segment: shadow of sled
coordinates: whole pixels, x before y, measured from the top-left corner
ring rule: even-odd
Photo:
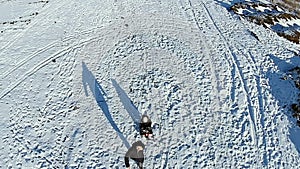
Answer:
[[[104,97],[106,94],[101,86],[97,81],[94,75],[89,70],[84,62],[82,62],[82,78],[85,95],[88,96],[87,87],[88,85],[98,105],[102,110],[107,119],[113,128],[117,133],[120,138],[123,142],[123,143],[128,149],[131,147],[127,140],[114,121],[112,117],[107,104]]]
[[[141,114],[138,110],[137,108],[132,102],[126,93],[119,85],[116,81],[115,79],[111,79],[112,83],[124,107],[129,114],[132,119],[134,122],[136,131],[139,132],[139,125],[141,118]]]

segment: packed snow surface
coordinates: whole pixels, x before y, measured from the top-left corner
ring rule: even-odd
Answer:
[[[218,168],[298,168],[300,164],[300,144],[299,129],[290,111],[290,105],[298,100],[298,91],[293,82],[282,78],[290,68],[300,66],[299,57],[294,54],[299,50],[298,46],[278,36],[270,30],[243,20],[227,10],[233,1],[207,0],[151,1],[145,0],[133,1],[105,0],[101,1],[91,0],[78,1],[66,0],[32,1],[2,0],[0,6],[0,128],[1,132],[0,147],[0,168],[125,168],[124,155],[133,142],[140,140],[146,144],[144,168]],[[142,114],[147,114],[151,119],[153,124],[154,140],[147,140],[140,137],[137,126]],[[250,33],[254,33],[259,37],[259,41]]]

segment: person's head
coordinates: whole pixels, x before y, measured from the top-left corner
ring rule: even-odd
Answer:
[[[141,146],[138,146],[136,147],[137,151],[143,151],[145,149]]]
[[[141,122],[144,123],[151,123],[151,122],[150,118],[146,115],[144,115],[146,114],[142,115]]]
[[[147,116],[143,116],[142,121],[143,123],[147,123],[148,121],[148,117]]]
[[[131,146],[136,147],[137,150],[142,150],[146,147],[145,146],[141,141],[136,141],[138,142],[133,143],[133,145]]]

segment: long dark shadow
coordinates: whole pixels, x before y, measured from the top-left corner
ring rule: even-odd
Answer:
[[[269,82],[273,96],[278,100],[280,107],[284,107],[288,104],[292,104],[285,101],[290,99],[288,99],[290,93],[286,91],[293,89],[295,85],[291,83],[287,80],[279,80],[282,79],[282,74],[275,72],[268,71],[267,74],[268,79],[269,77]],[[300,60],[298,56],[292,57],[288,63],[286,60],[283,60],[278,57],[274,55],[270,54],[269,56],[274,62],[277,66],[280,71],[281,72],[285,72],[285,73],[299,65],[300,65]],[[292,141],[296,148],[299,154],[300,154],[300,127],[295,127],[297,128],[290,128],[290,140]],[[295,119],[288,118],[293,123],[295,123]],[[286,113],[289,118],[290,116],[291,115]]]
[[[84,62],[82,62],[82,77],[83,85],[86,96],[88,96],[87,87],[88,85],[98,105],[102,110],[107,119],[110,123],[111,125],[123,142],[123,143],[128,149],[131,147],[127,140],[114,121],[112,117],[107,104],[104,97],[106,94],[101,86],[97,81],[94,75],[89,70]]]
[[[139,130],[139,122],[141,118],[141,114],[138,110],[137,108],[132,102],[126,93],[119,85],[116,81],[115,79],[111,79],[112,83],[117,92],[120,99],[124,107],[131,117],[135,124],[135,128],[138,132]]]

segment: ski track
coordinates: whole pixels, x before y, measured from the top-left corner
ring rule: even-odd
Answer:
[[[77,149],[81,146],[84,132],[79,129],[77,124],[71,121],[73,115],[68,113],[74,111],[75,107],[74,102],[67,101],[75,95],[70,87],[73,81],[72,77],[76,64],[76,60],[73,56],[80,46],[75,45],[56,53],[54,58],[60,57],[59,66],[53,65],[53,70],[57,72],[50,77],[50,81],[47,86],[50,90],[45,95],[47,96],[47,100],[43,108],[38,110],[38,113],[34,110],[29,111],[20,115],[12,113],[11,119],[15,119],[11,123],[12,131],[17,130],[21,141],[16,142],[12,141],[11,150],[13,150],[17,147],[23,147],[22,149],[21,157],[27,159],[32,160],[39,168],[45,166],[51,166],[54,168],[60,168],[63,166],[68,166],[72,167],[71,159],[76,153],[76,158],[72,160],[79,161],[84,160],[78,154],[83,154]],[[37,133],[40,139],[34,140],[31,144],[28,140],[27,132],[32,130],[19,131],[19,129],[25,128],[22,126],[18,126],[14,123],[19,121],[22,124],[27,124],[29,129],[31,128],[31,123],[32,119],[29,117],[34,117],[39,120],[40,126],[33,126],[38,131],[42,131]],[[41,139],[45,133],[49,133],[49,130],[54,132],[55,140],[47,140]],[[41,62],[40,65],[33,69],[36,71],[47,63],[50,60],[54,57],[49,57],[47,61]],[[19,164],[12,165],[13,168],[18,166]],[[29,96],[21,95],[25,98]],[[18,155],[13,159],[18,159]],[[86,42],[90,42],[89,38]],[[59,90],[59,93],[55,92]],[[26,85],[26,81],[24,85]]]
[[[262,155],[257,153],[255,162],[259,159],[264,166],[274,166],[274,163],[271,163],[270,149],[269,145],[268,140],[273,140],[275,136],[270,135],[271,131],[275,129],[269,127],[271,126],[266,126],[265,123],[272,119],[272,116],[265,116],[264,111],[264,105],[266,105],[263,100],[263,89],[260,83],[262,77],[258,77],[257,73],[263,74],[257,67],[256,64],[260,62],[254,60],[254,56],[248,51],[244,52],[245,46],[238,42],[234,42],[227,37],[225,33],[221,31],[222,27],[219,26],[220,23],[215,23],[214,19],[210,13],[210,10],[217,10],[214,8],[207,8],[211,4],[206,4],[202,3],[203,8],[211,22],[213,26],[212,26],[216,31],[218,36],[220,36],[222,41],[228,50],[227,49],[227,53],[232,57],[225,60],[231,61],[231,65],[235,65],[233,71],[237,68],[240,81],[241,81],[243,90],[247,98],[248,109],[250,114],[250,119],[252,122],[252,137],[255,141],[255,148],[254,152],[260,151]],[[236,73],[232,73],[233,78]],[[260,165],[256,163],[257,168]],[[203,14],[203,12],[199,12],[199,14]],[[219,21],[223,21],[220,17]],[[244,128],[241,132],[245,132]],[[280,161],[277,157],[276,161]],[[231,89],[236,90],[235,87]],[[236,84],[233,81],[232,84]],[[232,98],[233,101],[236,99]],[[226,26],[228,27],[228,23]],[[235,26],[231,26],[232,28]],[[235,103],[231,103],[234,105]],[[233,97],[233,95],[230,96]],[[258,134],[258,136],[255,135]]]
[[[18,63],[12,68],[8,70],[2,74],[2,78],[6,78],[9,75],[14,71],[18,69],[23,65],[25,64],[32,59],[38,55],[40,55],[40,54],[45,52],[54,47],[57,43],[57,41],[56,41],[52,43],[51,43],[48,45],[37,51],[31,55],[24,59]]]
[[[227,59],[227,61],[231,61],[230,65],[234,65],[233,72],[237,69],[239,74],[239,79],[241,79],[243,90],[247,98],[248,109],[250,114],[250,118],[252,122],[252,137],[256,140],[254,144],[257,150],[259,150],[258,143],[258,138],[255,134],[259,131],[263,133],[261,138],[262,138],[263,153],[263,157],[262,162],[264,165],[268,165],[268,161],[266,158],[267,154],[266,153],[266,138],[264,130],[265,130],[264,119],[263,111],[262,94],[261,88],[259,84],[259,77],[255,76],[255,71],[259,71],[255,65],[255,62],[250,52],[247,54],[243,52],[241,54],[237,54],[232,51],[242,51],[242,48],[238,50],[235,46],[228,45],[231,44],[236,44],[227,38],[226,38],[219,28],[211,15],[209,10],[207,6],[203,2],[202,4],[203,8],[209,19],[217,33],[218,37],[219,35],[227,49],[227,53],[232,57]],[[250,68],[249,72],[244,72],[240,67],[240,65],[251,65],[248,69]],[[253,107],[252,102],[256,102],[257,100],[259,108],[255,109]],[[204,30],[199,24],[195,18],[196,24],[197,24],[200,31]],[[247,58],[238,60],[237,56],[241,57],[245,56]],[[256,99],[252,93],[259,93]],[[248,81],[250,81],[252,85],[254,80],[254,86],[249,86]],[[230,100],[234,101],[234,95],[231,95],[232,99]],[[241,61],[248,61],[248,63],[241,63]],[[189,0],[191,8],[194,9],[194,8]],[[193,12],[194,17],[196,18],[195,10]],[[232,73],[232,77],[234,77],[236,73]],[[261,117],[258,121],[259,113]],[[236,90],[234,87],[230,90]],[[260,128],[258,124],[262,125]],[[202,11],[197,13],[203,13]],[[236,84],[233,81],[232,84]],[[248,75],[249,73],[250,71],[250,75]],[[234,93],[233,91],[230,93]],[[250,88],[251,90],[247,89]]]
[[[20,68],[27,69],[22,67],[23,66],[34,59],[38,57],[38,60],[40,60],[44,57],[39,56],[47,52],[56,47],[58,48],[62,46],[64,46],[64,44],[67,44],[76,43],[76,39],[78,39],[78,37],[87,36],[85,35],[91,34],[89,33],[95,29],[96,28],[92,28],[81,32],[79,34],[81,35],[76,35],[64,38],[64,39],[50,43],[49,44],[44,46],[40,49],[39,49],[28,56],[24,58],[19,62],[5,72],[1,75],[3,77],[1,77],[5,82],[5,78],[6,78],[9,76],[14,76],[13,72],[14,72],[18,69],[22,69]],[[45,60],[56,59],[58,58],[56,57],[54,57],[52,56],[48,58]],[[66,48],[68,48],[73,45],[71,45]],[[46,62],[44,61],[40,62],[42,63]],[[58,54],[54,54],[54,56],[56,55]],[[47,54],[44,55],[47,56]],[[67,49],[62,49],[65,50]]]
[[[53,48],[61,45],[62,46],[61,42],[62,40],[62,43],[67,43],[67,42],[75,39],[75,37],[69,37],[59,41],[55,41],[44,46],[40,49],[36,51],[27,57],[24,58],[19,62],[11,68],[7,70],[7,71],[3,73],[1,78],[5,78],[10,75],[15,71],[18,69],[19,69],[24,65],[29,62],[33,59],[37,57],[37,56],[47,52],[51,49],[53,49]]]
[[[67,160],[72,152],[72,146],[74,146],[75,138],[78,132],[77,128],[72,136],[68,136],[68,132],[72,126],[66,127],[64,125],[69,126],[66,124],[72,125],[69,120],[72,118],[66,118],[67,114],[72,108],[67,106],[68,102],[67,99],[73,95],[71,89],[63,86],[70,86],[72,79],[61,78],[56,85],[54,78],[55,76],[66,77],[71,77],[75,64],[74,59],[66,57],[62,59],[62,63],[57,73],[53,75],[49,84],[48,87],[54,89],[45,94],[49,97],[43,110],[36,110],[25,102],[18,103],[15,107],[20,107],[13,113],[11,113],[10,128],[12,133],[11,139],[9,146],[11,151],[15,150],[21,154],[14,154],[9,158],[20,161],[16,163],[11,163],[5,158],[4,160],[8,162],[8,166],[13,168],[22,167],[21,158],[36,164],[34,165],[41,167],[47,164],[51,164],[53,167],[57,167],[64,163],[63,158],[64,157],[62,152],[65,152]],[[55,147],[52,144],[54,140],[44,140],[43,135],[49,133],[49,130],[54,131],[57,136],[55,140]],[[19,97],[26,99],[31,96],[30,90],[25,93]],[[65,88],[58,94],[54,91]],[[39,139],[32,139],[36,133]],[[22,108],[25,103],[27,112]],[[39,124],[42,125],[35,125],[32,120]],[[52,149],[50,154],[47,149]],[[66,123],[59,123],[63,121]],[[50,125],[56,123],[56,125]]]
[[[49,3],[44,7],[42,9],[39,16],[33,19],[34,21],[35,22],[31,22],[26,28],[15,35],[11,38],[10,39],[7,43],[2,46],[0,50],[0,56],[3,55],[7,48],[8,49],[18,40],[23,36],[25,35],[25,33],[39,23],[47,18],[47,16],[54,12],[61,7],[67,4],[69,2],[67,1],[62,2],[64,3],[58,2],[60,3],[55,3],[56,5],[60,4],[59,5],[58,7],[52,7],[53,3]]]
[[[255,113],[253,109],[253,105],[252,105],[250,96],[249,95],[248,84],[243,71],[240,66],[242,64],[238,61],[237,56],[237,54],[232,51],[234,51],[233,49],[227,40],[223,35],[223,34],[219,29],[210,13],[210,12],[204,3],[202,3],[203,6],[208,17],[212,23],[214,27],[227,49],[227,53],[232,57],[226,59],[230,61],[238,71],[238,75],[241,81],[242,87],[246,96],[247,101],[247,105],[249,112],[251,122],[252,138],[254,139],[254,143],[256,147],[257,150],[258,148],[258,138],[256,137],[257,129],[256,119],[257,115]],[[258,159],[255,160],[258,161]]]
[[[250,73],[239,70],[241,78],[242,78],[245,93],[247,96],[248,107],[252,122],[253,122],[253,126],[255,127],[252,138],[253,137],[254,137],[256,141],[255,140],[256,147],[259,151],[258,143],[258,139],[255,134],[259,131],[263,133],[265,129],[263,119],[260,121],[258,120],[259,114],[263,117],[262,104],[261,97],[261,93],[259,85],[259,79],[256,77],[255,72],[260,70],[255,67],[255,61],[254,63],[251,57],[249,57],[243,58],[239,60],[237,59],[235,54],[232,54],[237,65],[250,65],[249,69],[250,68],[249,72]],[[209,15],[211,19],[214,23],[214,25],[222,37],[223,41],[227,43],[228,49],[231,51],[235,50],[238,51],[242,51],[243,47],[242,49],[235,49],[235,47],[230,47],[229,44],[235,44],[227,38],[225,38],[223,34],[213,20],[212,16],[209,14]],[[263,157],[262,162],[265,166],[269,165],[266,163],[268,163],[266,159],[266,143],[265,134],[263,134],[260,138],[264,139],[263,140]],[[258,100],[258,110],[255,110],[253,104],[252,106],[252,102],[257,102],[254,100]],[[257,98],[252,98],[254,97],[252,93],[256,93],[257,91],[258,95]],[[241,57],[246,56],[248,55],[242,52]],[[207,12],[209,13],[209,12],[208,8],[203,4]],[[248,61],[248,63],[242,63],[239,61]],[[256,86],[251,86],[248,84],[256,84]],[[259,123],[261,126],[261,128],[258,127]]]
[[[93,38],[89,39],[73,46],[70,46],[52,55],[39,63],[34,67],[26,72],[23,76],[3,90],[0,95],[0,99],[2,99],[4,97],[25,80],[29,77],[35,73],[39,70],[47,65],[55,59],[57,59],[71,51],[81,47],[82,46],[87,43],[91,43],[93,40],[97,38]]]
[[[251,74],[247,76],[247,81],[251,82],[248,84],[253,84],[253,86],[249,85],[248,85],[250,90],[248,90],[255,94],[250,94],[252,102],[256,103],[259,107],[255,107],[256,115],[256,123],[261,125],[257,125],[258,134],[261,136],[258,138],[262,139],[258,148],[262,146],[263,152],[262,151],[263,156],[262,158],[264,166],[268,166],[268,161],[271,159],[267,159],[268,154],[267,153],[267,137],[270,137],[265,134],[270,132],[270,129],[265,126],[265,122],[266,118],[264,114],[265,108],[264,110],[263,95],[262,88],[260,82],[262,77],[258,77],[257,72],[259,72],[259,74],[263,74],[261,70],[257,67],[255,63],[259,63],[258,62],[254,60],[254,56],[252,55],[250,51],[244,52],[242,50],[246,48],[243,44],[239,43],[236,43],[236,47],[238,47],[237,51],[239,51],[243,54],[240,56],[245,56],[245,57],[244,61],[248,61],[249,62],[244,65],[251,65],[247,68]],[[228,44],[232,44],[234,43],[227,38],[226,40],[230,43]],[[243,74],[247,75],[247,71]]]
[[[55,60],[66,54],[83,46],[93,42],[99,39],[100,38],[98,37],[85,38],[85,35],[86,36],[92,33],[96,29],[102,28],[100,27],[94,27],[96,28],[92,28],[79,32],[76,36],[76,34],[73,36],[67,37],[59,41],[55,41],[43,47],[27,57],[23,59],[2,75],[2,80],[3,82],[10,78],[14,76],[16,77],[21,76],[16,81],[12,83],[4,89],[3,90],[0,94],[0,99],[1,99],[11,92],[11,91],[19,85],[25,80],[32,75],[42,68],[46,66],[54,60]],[[14,74],[14,72],[19,73],[15,71],[21,68],[22,70],[22,68],[26,70],[28,68],[21,67],[35,58],[37,58],[39,63],[35,64],[35,66],[27,71],[23,74],[22,75],[16,74]],[[56,47],[63,47],[65,43],[67,44],[71,44],[55,53],[52,55],[45,58],[44,60],[40,61],[43,57],[39,56],[40,55],[45,53]],[[83,40],[78,42],[79,37],[83,39]],[[102,38],[106,37],[105,36],[104,34],[103,37],[99,37]],[[47,54],[43,55],[47,57]]]
[[[191,0],[182,0],[177,3],[161,2],[160,5],[178,5],[180,16],[167,15],[162,11],[148,15],[122,15],[123,19],[112,18],[110,23],[86,29],[63,39],[51,42],[26,56],[1,75],[2,82],[18,77],[0,93],[0,100],[11,99],[9,127],[10,133],[2,137],[7,149],[7,154],[0,154],[7,168],[23,168],[35,166],[39,168],[118,168],[123,166],[123,159],[126,149],[113,128],[119,127],[125,139],[130,142],[141,139],[134,129],[130,112],[126,112],[126,106],[136,107],[138,112],[150,115],[154,123],[159,124],[159,129],[153,130],[157,136],[153,141],[146,141],[146,168],[183,168],[187,167],[200,168],[229,168],[236,166],[247,168],[267,168],[286,167],[285,163],[292,163],[295,158],[281,160],[283,151],[290,151],[292,147],[283,148],[278,142],[285,142],[277,132],[277,128],[273,121],[273,117],[284,118],[277,113],[268,109],[267,104],[276,108],[276,101],[269,103],[271,96],[261,82],[267,79],[258,65],[264,65],[264,60],[256,58],[256,49],[247,50],[251,44],[236,42],[228,27],[242,29],[233,23],[223,23],[222,17],[228,18],[230,14],[211,15],[223,9],[212,2],[195,2]],[[104,101],[108,106],[108,110],[117,126],[110,124],[92,96],[83,96],[79,62],[90,61],[87,67],[107,94]],[[26,29],[18,33],[1,48],[0,56],[6,52],[32,28],[70,1],[64,1],[63,5],[57,2],[49,3]],[[35,76],[40,77],[38,73],[43,67],[49,71],[40,85],[35,84]],[[122,97],[116,91],[110,79],[114,79],[122,91]],[[47,93],[40,93],[40,86],[45,86]],[[37,59],[33,67],[25,67]],[[36,106],[30,102],[39,102],[43,104]],[[45,100],[38,100],[41,94]],[[121,104],[127,98],[126,105]],[[147,5],[158,5],[154,2]]]

